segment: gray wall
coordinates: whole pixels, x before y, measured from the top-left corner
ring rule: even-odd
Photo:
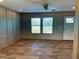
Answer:
[[[45,39],[58,40],[62,40],[63,39],[63,35],[64,21],[64,17],[67,16],[74,16],[75,14],[76,13],[72,11],[69,11],[65,12],[61,12],[47,13],[20,13],[20,21],[21,27],[20,25],[21,31],[21,38],[24,39]],[[53,17],[54,18],[54,22],[53,27],[54,25],[53,30],[53,34],[51,35],[47,35],[40,33],[42,34],[38,34],[36,35],[31,33],[31,18],[34,17],[42,17],[40,18],[47,17]]]
[[[19,30],[20,29],[19,26],[20,28],[19,23],[19,13],[18,13],[14,11],[1,6],[0,7],[0,48],[2,48],[6,47],[19,39],[19,33],[20,35]]]

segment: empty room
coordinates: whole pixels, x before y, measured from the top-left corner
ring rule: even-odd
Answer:
[[[77,0],[0,0],[0,59],[79,59],[79,36],[78,38],[79,30],[79,1]]]

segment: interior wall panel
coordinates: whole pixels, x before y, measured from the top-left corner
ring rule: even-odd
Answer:
[[[7,25],[6,18],[6,9],[1,7],[0,8],[0,38],[7,37],[7,30],[6,23]]]
[[[12,15],[12,11],[11,10],[7,10],[7,26],[8,32],[8,36],[12,36],[13,32],[12,25],[12,17],[13,19]]]
[[[19,23],[19,13],[16,12],[12,10],[5,8],[4,7],[0,6],[0,48],[4,48],[7,47],[9,44],[12,44],[13,42],[17,41],[18,39],[16,40],[17,37],[18,35],[17,33],[19,32],[19,24],[16,23]],[[18,14],[18,18],[16,14]],[[19,38],[19,39],[21,39]]]
[[[17,34],[17,21],[16,23],[17,19],[17,16],[15,12],[13,12],[13,37],[16,42],[15,38],[16,40]]]

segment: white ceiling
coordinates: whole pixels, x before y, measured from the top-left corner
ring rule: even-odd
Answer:
[[[5,7],[10,8],[17,11],[22,12],[53,12],[53,10],[51,9],[55,8],[57,12],[58,11],[72,11],[73,9],[72,8],[75,4],[75,0],[5,0],[2,2],[0,2],[0,6],[1,5]],[[48,3],[49,5],[49,9],[48,10],[44,10],[43,5],[44,3]]]

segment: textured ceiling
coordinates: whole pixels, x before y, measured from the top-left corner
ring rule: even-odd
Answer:
[[[75,0],[4,0],[4,1],[0,3],[0,5],[4,6],[5,7],[10,8],[17,11],[22,12],[53,12],[53,8],[54,9],[57,11],[72,11],[72,8],[75,4]],[[43,5],[43,4],[47,3],[49,4],[48,10],[44,10]]]

